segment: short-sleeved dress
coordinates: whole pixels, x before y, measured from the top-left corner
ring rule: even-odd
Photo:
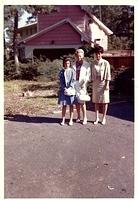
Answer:
[[[60,89],[59,91],[58,104],[63,105],[70,105],[74,104],[75,95],[69,96],[65,95],[64,92],[65,88],[73,87],[74,89],[74,80],[75,82],[74,76],[74,72],[72,68],[68,68],[66,69],[62,69],[59,73]]]
[[[92,99],[93,103],[108,103],[110,102],[109,91],[110,90],[105,90],[105,82],[106,80],[110,81],[111,79],[110,65],[108,61],[104,59],[100,59],[99,61],[95,60],[92,63],[92,78],[93,84],[92,95]]]

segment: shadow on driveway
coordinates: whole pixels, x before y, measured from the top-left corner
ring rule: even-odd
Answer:
[[[118,118],[125,120],[134,122],[134,102],[119,102],[121,103],[117,102],[119,103],[114,103],[109,106],[108,115]]]
[[[45,117],[33,116],[35,117],[25,115],[21,115],[19,114],[17,115],[10,115],[4,116],[4,120],[15,121],[21,122],[32,123],[60,123],[61,119],[61,118]]]
[[[125,120],[132,121],[134,121],[134,102],[116,102],[114,103],[110,103],[107,115],[111,116]],[[60,123],[61,119],[61,116],[59,116],[59,118],[51,116],[53,117],[50,117],[34,116],[30,116],[17,114],[18,115],[6,115],[4,116],[4,120],[14,121],[30,123]],[[90,111],[94,111],[94,104],[88,103],[87,103],[87,110]]]
[[[107,115],[111,116],[125,120],[132,121],[134,121],[134,102],[132,101],[121,101],[119,102],[112,102],[109,104],[108,111]],[[88,102],[87,105],[87,110],[94,111],[94,104],[90,102]]]

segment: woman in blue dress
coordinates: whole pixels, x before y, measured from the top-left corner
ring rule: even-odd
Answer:
[[[70,95],[72,94],[67,95],[66,90],[69,88],[74,89],[75,78],[73,69],[71,67],[71,63],[70,58],[67,58],[67,57],[63,59],[63,68],[59,73],[60,88],[59,93],[58,104],[62,105],[62,118],[61,125],[63,126],[65,124],[65,120],[66,110],[67,105],[69,105],[70,111],[70,119],[69,124],[70,126],[73,125],[73,107],[75,96],[75,94]]]

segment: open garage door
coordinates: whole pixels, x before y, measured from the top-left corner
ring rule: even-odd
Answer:
[[[34,57],[39,58],[37,59],[43,58],[44,60],[48,58],[48,59],[52,60],[57,59],[59,59],[65,55],[73,54],[75,53],[75,49],[73,48],[71,49],[34,49],[33,53]]]

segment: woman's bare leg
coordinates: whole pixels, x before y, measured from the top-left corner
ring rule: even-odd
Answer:
[[[99,104],[97,103],[95,103],[95,119],[94,124],[97,124],[99,120]]]
[[[65,121],[66,108],[66,105],[63,105],[62,108],[62,120],[61,125],[64,125]]]
[[[106,103],[104,104],[103,105],[103,115],[102,122],[100,122],[104,125],[106,122],[106,117],[108,106],[108,104]]]
[[[81,103],[81,107],[83,115],[83,124],[87,124],[87,116],[86,109],[86,105],[85,101],[82,105]]]
[[[70,118],[69,125],[73,125],[73,105],[70,105]]]
[[[78,103],[76,105],[77,115],[77,119],[79,122],[81,118],[80,113],[80,104]]]

